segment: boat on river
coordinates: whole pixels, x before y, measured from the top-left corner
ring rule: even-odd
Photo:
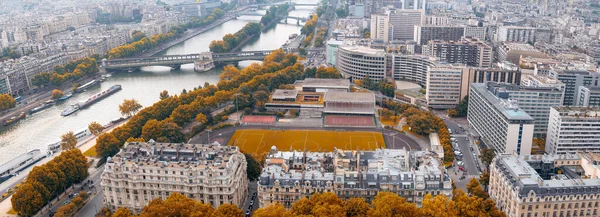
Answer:
[[[19,172],[37,162],[46,156],[38,149],[33,149],[35,150],[30,151],[19,156],[1,165],[0,166],[0,184],[15,175]]]
[[[7,120],[3,123],[3,126],[8,126],[16,123],[20,120],[25,118],[26,116],[25,112],[21,112],[18,116],[14,116]]]
[[[68,99],[72,97],[73,94],[71,93],[73,92],[69,92],[67,93],[58,99],[58,101],[63,101]]]
[[[85,84],[78,87],[73,91],[75,92],[82,92],[86,90],[88,88],[94,85],[99,83],[98,80],[95,79]]]
[[[112,86],[108,89],[93,95],[86,100],[75,104],[71,105],[62,112],[61,113],[62,116],[67,116],[74,113],[79,110],[89,106],[95,102],[96,102],[105,97],[121,90],[121,85],[116,85]]]
[[[45,102],[34,108],[29,111],[29,114],[32,114],[41,111],[54,105],[55,105],[56,102],[53,100],[49,100]]]

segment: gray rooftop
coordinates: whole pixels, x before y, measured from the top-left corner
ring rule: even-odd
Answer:
[[[343,92],[335,91],[333,92],[327,92],[325,95],[325,103],[330,102],[345,102],[366,103],[375,103],[375,95],[371,92]]]
[[[296,99],[297,95],[298,95],[298,91],[296,90],[278,89],[276,89],[272,95],[272,98],[275,99]]]
[[[349,80],[345,79],[331,79],[311,78],[306,78],[301,86],[305,87],[309,87],[338,88],[349,88],[350,84]]]
[[[487,102],[491,104],[495,107],[497,111],[501,112],[508,120],[513,121],[529,121],[533,122],[535,120],[531,117],[525,111],[518,107],[515,101],[509,100],[505,100],[498,97],[493,94],[486,88],[486,84],[482,83],[471,83],[471,88],[477,91]]]

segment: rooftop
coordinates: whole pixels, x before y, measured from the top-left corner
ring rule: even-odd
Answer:
[[[569,117],[574,118],[578,118],[595,119],[600,119],[600,107],[576,107],[560,106],[556,106],[551,108],[559,112],[560,112],[560,116],[564,118]]]
[[[367,55],[375,56],[379,56],[383,57],[387,54],[386,53],[383,49],[374,49],[369,47],[361,46],[340,46],[339,49],[347,50],[352,52],[359,53]]]
[[[502,42],[502,47],[508,48],[509,51],[513,50],[526,51],[537,52],[541,52],[530,44],[522,43],[504,42],[503,44]]]
[[[349,88],[351,82],[347,79],[337,79],[317,78],[306,78],[303,83],[301,87],[321,87],[328,88],[326,87],[335,88]]]
[[[535,120],[531,117],[525,111],[518,107],[515,101],[509,100],[505,100],[498,97],[491,92],[486,88],[486,84],[480,83],[472,83],[471,88],[476,90],[481,96],[485,98],[486,101],[494,106],[496,110],[503,114],[508,120],[515,121],[529,121],[533,122]]]
[[[325,93],[325,102],[346,102],[367,103],[374,103],[375,101],[375,95],[371,92],[346,92],[334,91],[330,91]]]
[[[296,99],[296,98],[298,94],[298,90],[292,90],[280,89],[276,89],[272,95],[272,99],[290,99],[288,98]]]

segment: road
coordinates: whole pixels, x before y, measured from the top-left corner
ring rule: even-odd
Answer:
[[[89,202],[74,216],[81,217],[94,217],[98,212],[104,205],[103,203],[104,199],[103,190],[98,181],[98,185],[97,188],[99,192],[90,197]]]

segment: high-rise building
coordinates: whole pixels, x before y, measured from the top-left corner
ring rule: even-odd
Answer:
[[[552,107],[550,112],[547,136],[546,141],[546,153],[553,154],[570,154],[586,152],[593,152],[600,153],[600,125],[600,108],[570,107]]]
[[[600,87],[593,87],[579,86],[578,95],[576,98],[576,106],[581,107],[600,107]]]
[[[465,26],[464,37],[476,38],[483,41],[486,39],[487,31],[487,27],[471,26]]]
[[[277,202],[288,208],[295,202],[314,193],[332,192],[342,199],[348,199],[354,197],[364,198],[367,202],[371,202],[379,191],[391,192],[403,197],[408,201],[420,205],[425,195],[445,195],[449,197],[452,195],[452,182],[435,154],[428,151],[408,151],[401,149],[387,149],[371,151],[342,150],[336,149],[332,152],[301,152],[295,151],[283,152],[273,148],[267,158],[258,183],[258,199],[260,208]]]
[[[455,63],[464,64],[468,66],[488,68],[492,66],[493,58],[493,51],[491,46],[481,40],[473,38],[463,38],[457,41],[430,41],[423,49],[423,53],[428,55],[437,57],[441,62]]]
[[[401,40],[405,41],[410,40],[414,40],[415,25],[422,25],[425,20],[424,10],[397,10],[390,13],[389,18],[390,22],[393,27],[393,40]]]
[[[237,146],[227,146],[215,144],[204,145],[196,144],[188,144],[158,143],[151,141],[147,143],[126,143],[124,148],[112,158],[108,158],[101,177],[101,184],[104,192],[105,204],[108,208],[114,210],[121,207],[129,208],[133,213],[138,213],[153,199],[166,199],[171,193],[180,193],[190,198],[215,207],[225,204],[231,204],[242,207],[248,194],[248,181],[246,173],[246,160],[244,155],[239,151]]]
[[[508,94],[500,92],[494,94],[493,89],[488,89],[492,83],[474,83],[470,85],[468,112],[467,119],[470,124],[486,145],[494,149],[496,153],[516,153],[522,155],[529,155],[531,151],[534,127],[534,119],[518,106],[517,102],[508,98]]]
[[[327,63],[332,65],[335,66],[336,66],[337,60],[336,61],[337,55],[337,53],[339,46],[343,44],[343,42],[332,39],[331,39],[327,41],[326,46],[326,59]]]
[[[427,43],[432,40],[451,41],[458,41],[464,36],[465,28],[464,26],[455,26],[425,25],[415,25],[414,41],[422,45],[428,44]]]
[[[490,198],[496,202],[496,206],[509,217],[521,217],[583,216],[599,216],[600,184],[599,174],[600,154],[581,153],[577,155],[542,155],[520,156],[506,154],[498,155],[490,166],[490,175],[488,191]]]
[[[459,103],[468,93],[469,86],[468,69],[463,66],[447,64],[437,64],[429,69],[427,74],[426,93],[427,104],[429,108],[438,109],[446,109],[455,108]]]
[[[496,41],[503,42],[515,42],[526,43],[531,42],[531,43],[535,42],[535,36],[536,28],[531,27],[515,26],[500,26],[497,32]]]
[[[388,42],[389,40],[388,36],[390,35],[388,31],[390,30],[389,21],[389,16],[384,14],[372,14],[371,17],[370,33],[371,39],[379,39],[385,41],[383,42]]]
[[[521,73],[520,69],[517,65],[507,62],[502,62],[497,64],[490,68],[481,67],[471,68],[469,74],[469,79],[471,83],[483,83],[488,81],[501,82],[515,84],[519,84],[521,80]]]
[[[519,107],[535,120],[534,129],[534,137],[541,138],[546,138],[546,134],[548,129],[548,120],[551,107],[561,105],[563,94],[563,89],[555,87],[534,87],[503,83],[488,82],[487,87],[489,91],[490,91],[499,97],[516,101]]]
[[[371,48],[360,46],[340,46],[337,52],[336,65],[341,74],[346,78],[349,78],[353,80],[361,80],[368,76],[371,79],[375,81],[381,81],[386,76],[386,54],[384,50]]]
[[[563,102],[563,105],[568,106],[577,106],[577,96],[579,96],[579,87],[582,86],[590,87],[588,86],[598,87],[599,85],[598,80],[600,80],[600,73],[596,72],[592,72],[584,70],[572,70],[559,68],[555,67],[549,71],[550,77],[554,78],[560,81],[565,84],[565,90]]]

